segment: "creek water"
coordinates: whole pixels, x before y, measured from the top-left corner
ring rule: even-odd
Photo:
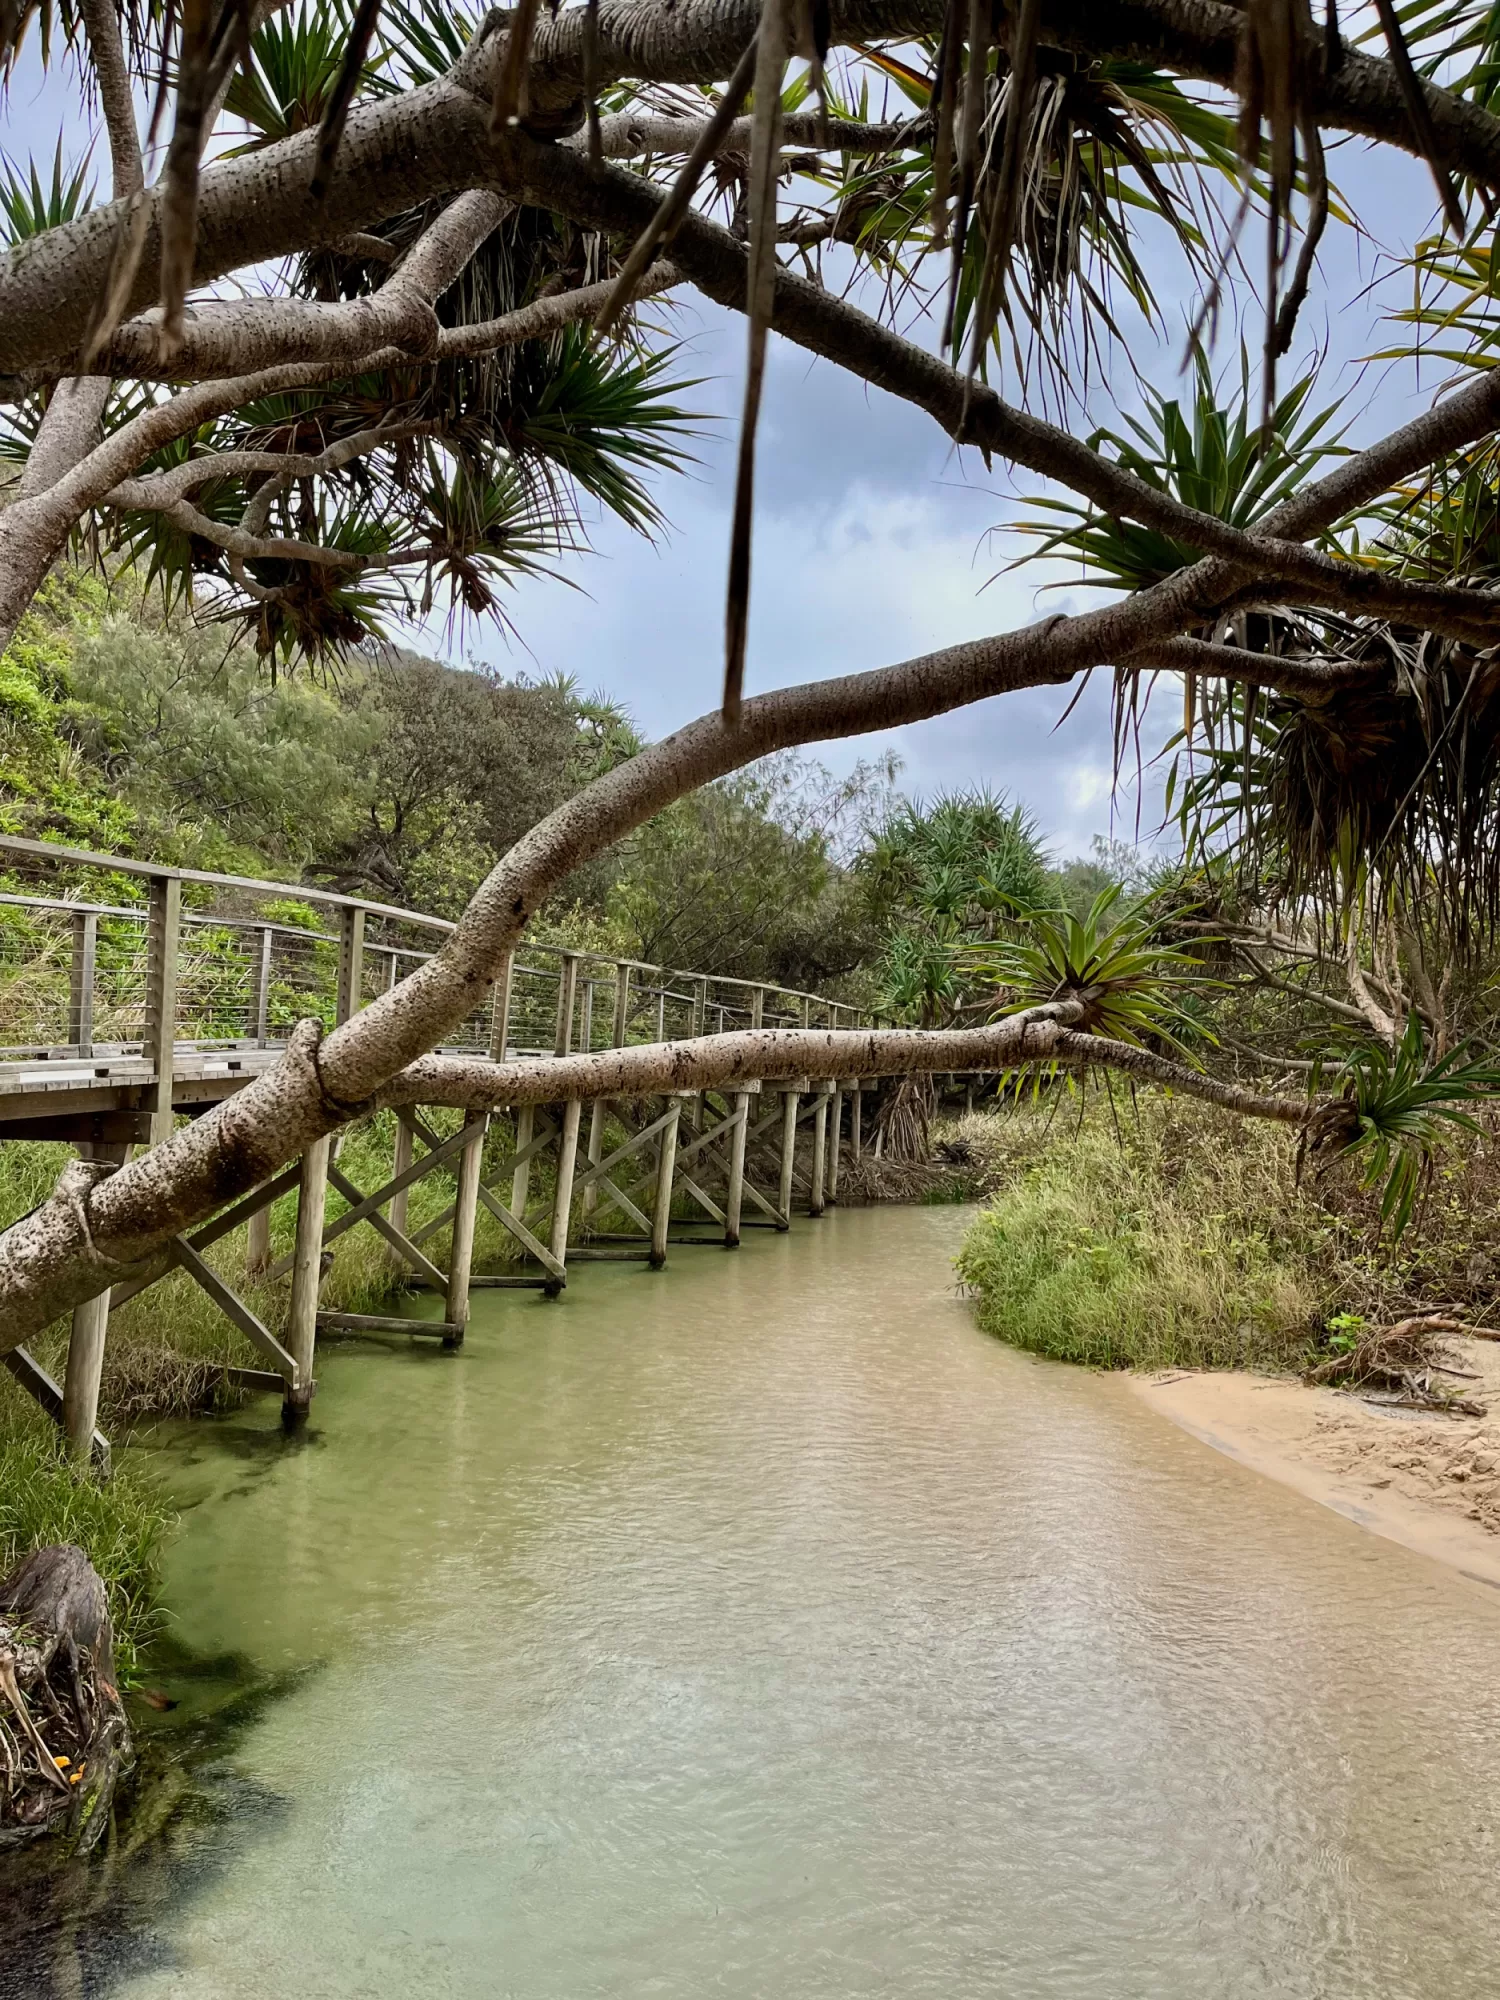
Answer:
[[[964,1215],[932,1208],[842,1211],[783,1238],[756,1231],[743,1250],[677,1249],[669,1271],[582,1265],[565,1301],[480,1293],[464,1351],[346,1349],[326,1356],[309,1433],[283,1442],[270,1409],[168,1433],[156,1453],[187,1513],[169,1562],[169,1597],[183,1645],[286,1680],[223,1754],[226,1803],[178,1840],[179,1865],[124,1881],[105,1944],[73,1929],[74,1989],[135,2000],[512,1995],[528,2000],[881,1995],[1066,2000],[1447,1996],[1500,1991],[1500,1609],[1469,1584],[1214,1455],[1107,1379],[1033,1360],[977,1333],[949,1268]]]

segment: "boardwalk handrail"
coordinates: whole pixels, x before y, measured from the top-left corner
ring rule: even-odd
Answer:
[[[477,1281],[559,1293],[566,1284],[575,1179],[585,1234],[611,1209],[617,1230],[575,1251],[579,1257],[640,1257],[660,1268],[670,1242],[701,1242],[704,1219],[734,1248],[744,1227],[790,1228],[794,1190],[805,1191],[811,1216],[836,1196],[846,1091],[852,1157],[860,1156],[863,1081],[825,1076],[784,1080],[762,1109],[758,1082],[724,1092],[665,1090],[661,1110],[607,1098],[511,1107],[509,1155],[485,1167],[485,1143],[495,1112],[467,1113],[460,1131],[442,1135],[411,1105],[396,1111],[389,1178],[373,1192],[354,1183],[321,1137],[290,1166],[187,1236],[173,1236],[163,1268],[187,1275],[271,1367],[228,1368],[240,1385],[279,1392],[289,1422],[307,1414],[318,1328],[382,1338],[401,1330],[460,1344],[468,1320],[477,1209],[481,1203],[519,1247],[523,1266]],[[0,1139],[62,1139],[108,1168],[172,1137],[179,1114],[205,1111],[275,1064],[293,1022],[313,1016],[334,1027],[432,958],[436,941],[458,928],[448,919],[319,887],[183,868],[0,833],[23,883],[43,868],[138,877],[147,891],[140,904],[85,898],[67,881],[61,894],[0,890]],[[482,1009],[446,1047],[496,1058],[561,1056],[760,1027],[838,1028],[869,1021],[856,1005],[766,981],[679,969],[577,945],[531,942],[504,955]],[[19,1347],[0,1361],[63,1427],[79,1456],[108,1450],[94,1426],[108,1315],[162,1272],[115,1285],[76,1308],[62,1389]],[[412,1283],[436,1285],[445,1298],[441,1321],[321,1309],[318,1296],[329,1243],[356,1223],[376,1229]],[[247,1270],[266,1281],[291,1272],[284,1328],[276,1333],[203,1252],[243,1224]],[[453,1202],[409,1232],[408,1194],[434,1171],[455,1173]],[[298,1213],[293,1251],[271,1261],[270,1206],[295,1189]],[[527,1207],[531,1171],[547,1155],[553,1187],[539,1214]],[[444,1229],[451,1238],[445,1272],[422,1246]],[[184,908],[184,889],[209,892],[194,902],[234,902],[233,909]],[[324,1216],[329,1188],[346,1204],[342,1215]],[[674,1191],[692,1206],[672,1231]],[[799,1174],[798,1134],[812,1144]]]
[[[23,954],[14,971],[0,958],[0,1097],[8,1065],[112,1051],[147,1059],[168,1084],[172,1047],[274,1050],[296,1018],[312,1013],[335,1025],[421,965],[458,926],[445,917],[313,885],[188,868],[0,833],[0,852],[33,869],[87,870],[140,878],[148,891],[140,904],[89,899],[72,893],[0,892],[0,939],[8,912],[37,919],[37,935],[11,935]],[[674,1039],[747,1025],[856,1025],[869,1018],[854,1004],[770,981],[673,967],[580,945],[534,941],[499,968],[492,1007],[464,1027],[447,1046],[497,1055],[548,1055],[648,1039]],[[308,928],[254,907],[274,900],[326,908],[339,928]],[[55,926],[71,923],[66,980]],[[208,891],[208,908],[183,906],[183,890]],[[215,910],[226,899],[242,907]]]

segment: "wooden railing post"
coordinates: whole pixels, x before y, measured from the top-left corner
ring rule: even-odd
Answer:
[[[391,1179],[397,1180],[411,1167],[413,1159],[413,1137],[410,1127],[398,1115],[394,1140]],[[388,1211],[390,1223],[403,1234],[408,1234],[409,1202],[410,1188],[403,1187],[392,1197]]]
[[[363,906],[346,906],[342,913],[336,1008],[336,1023],[341,1024],[351,1018],[363,1006],[363,964],[366,914]]]
[[[678,1133],[683,1101],[680,1096],[673,1096],[668,1108],[669,1115],[658,1141],[658,1167],[652,1218],[652,1226],[649,1262],[652,1268],[659,1269],[665,1264],[673,1193]]]
[[[482,1115],[476,1122],[476,1132],[464,1146],[460,1155],[446,1299],[446,1320],[450,1330],[443,1336],[443,1346],[454,1349],[462,1343],[469,1313],[469,1297],[484,1142],[488,1119]]]
[[[603,1156],[603,1143],[608,1101],[597,1097],[591,1104],[587,1152],[587,1160],[590,1167],[598,1166]],[[598,1199],[598,1186],[596,1181],[589,1180],[582,1191],[583,1214],[585,1226],[591,1221],[596,1211]]]
[[[271,1261],[271,1209],[269,1203],[250,1217],[247,1226],[246,1259],[246,1274],[250,1277],[259,1277],[266,1271]]]
[[[829,1159],[827,1189],[827,1200],[832,1205],[837,1205],[841,1160],[844,1092],[841,1081],[836,1087],[832,1098],[830,1115],[831,1123],[829,1138]]]
[[[620,963],[617,967],[617,981],[612,1046],[619,1048],[626,1046],[629,1025],[631,982],[631,967]]]
[[[285,1344],[296,1371],[284,1394],[283,1418],[292,1423],[305,1417],[312,1397],[319,1287],[322,1279],[323,1234],[331,1141],[326,1135],[312,1142],[301,1157],[290,1303]]]
[[[580,954],[565,951],[562,955],[555,1043],[555,1054],[560,1057],[568,1055],[572,1049]]]
[[[249,1029],[257,1047],[264,1049],[268,1045],[270,994],[274,933],[269,926],[259,926],[254,934],[255,948],[251,964],[251,991]]]
[[[514,966],[514,952],[508,950],[504,955],[495,980],[492,995],[489,1055],[492,1061],[501,1062],[505,1061],[508,1043]]]
[[[181,879],[174,873],[151,877],[148,902],[145,1012],[143,1034],[143,1055],[153,1065],[154,1077],[147,1094],[152,1147],[170,1139],[174,1128],[173,1092],[181,914]]]
[[[70,989],[68,1043],[84,1058],[92,1055],[97,957],[98,918],[96,912],[83,912],[74,921],[74,935],[70,969]]]

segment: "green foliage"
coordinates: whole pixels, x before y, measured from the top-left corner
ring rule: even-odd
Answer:
[[[1443,1133],[1456,1128],[1476,1135],[1482,1130],[1471,1109],[1500,1095],[1500,1065],[1455,1049],[1435,1059],[1429,1058],[1420,1018],[1413,1011],[1394,1049],[1376,1041],[1362,1042],[1342,1065],[1343,1092],[1311,1135],[1313,1146],[1329,1145],[1361,1166],[1365,1186],[1380,1189],[1380,1219],[1398,1240],[1411,1221],[1418,1196],[1431,1174],[1434,1155]]]
[[[1151,1040],[1163,1042],[1186,1060],[1196,1060],[1180,1036],[1202,1034],[1202,1024],[1183,1006],[1186,995],[1202,988],[1199,958],[1162,935],[1174,916],[1140,903],[1114,914],[1121,891],[1117,885],[1102,891],[1084,918],[1065,911],[1024,913],[1018,935],[973,949],[973,970],[998,987],[1009,988],[1013,996],[999,1010],[1003,1016],[1052,1001],[1077,1001],[1085,1009],[1078,1030],[1139,1046]]]
[[[1231,125],[1221,110],[1194,102],[1175,80],[1146,64],[1114,58],[1090,59],[1047,48],[1020,154],[1020,197],[993,343],[997,354],[1008,337],[1023,372],[1034,357],[1074,388],[1102,353],[1105,335],[1121,339],[1117,315],[1121,303],[1148,319],[1158,318],[1158,305],[1141,247],[1146,229],[1163,229],[1198,277],[1209,276],[1221,194],[1237,196],[1242,178]],[[839,194],[835,237],[897,282],[910,282],[928,258],[950,261],[947,243],[934,244],[931,223],[933,160],[930,141],[919,139],[901,153],[875,162],[856,157],[825,168],[824,183]],[[954,345],[961,350],[983,301],[998,176],[1011,114],[1011,80],[1004,65],[992,59],[980,147],[981,167],[953,295]],[[912,52],[866,51],[868,59],[921,111],[929,108],[937,86],[937,43],[928,37]],[[869,116],[864,94],[835,103],[844,116]]]
[[[963,1004],[971,989],[964,953],[980,939],[992,939],[1000,922],[1046,897],[1047,868],[1036,824],[1023,807],[1008,805],[1003,797],[982,789],[938,796],[930,805],[906,802],[887,815],[858,864],[871,914],[888,932],[879,972],[878,1010],[895,1018],[931,1026]]]
[[[1320,1266],[1319,1220],[1291,1207],[1287,1149],[1276,1133],[1144,1093],[1134,1110],[1117,1121],[1097,1108],[1081,1123],[1036,1109],[963,1122],[964,1138],[991,1151],[1005,1184],[970,1229],[957,1262],[960,1277],[974,1296],[981,1326],[1003,1339],[1049,1356],[1099,1367],[1295,1367],[1306,1357],[1332,1285]]]
[[[90,161],[88,155],[70,171],[63,166],[62,140],[59,136],[49,182],[41,179],[34,159],[28,163],[24,174],[12,161],[0,161],[0,240],[13,247],[86,212],[93,204],[94,185],[89,178]]]
[[[889,772],[861,765],[844,781],[807,759],[776,757],[679,801],[652,820],[626,843],[619,875],[606,903],[617,933],[630,941],[630,953],[652,963],[711,968],[728,976],[771,979],[797,987],[828,986],[851,974],[875,945],[857,886],[839,860],[840,828],[851,816],[861,820],[885,794]]]
[[[1320,462],[1344,449],[1332,427],[1339,406],[1308,411],[1314,379],[1310,374],[1285,392],[1272,413],[1270,439],[1264,438],[1247,354],[1242,350],[1237,394],[1225,402],[1205,356],[1196,352],[1195,394],[1188,408],[1145,384],[1146,412],[1128,419],[1125,433],[1101,427],[1090,436],[1088,445],[1152,488],[1231,525],[1249,529],[1306,483]],[[1091,583],[1128,592],[1155,584],[1198,560],[1199,551],[1154,528],[1101,514],[1091,505],[1039,495],[1030,502],[1054,518],[1020,524],[1019,531],[1035,539],[1038,547],[1011,567],[1040,556],[1068,554],[1082,563]]]
[[[251,35],[249,60],[234,71],[225,100],[225,113],[248,127],[251,136],[238,151],[250,151],[319,125],[341,64],[349,26],[349,10],[335,0],[303,0],[296,10],[272,15]],[[374,74],[377,63],[366,64],[366,78]]]

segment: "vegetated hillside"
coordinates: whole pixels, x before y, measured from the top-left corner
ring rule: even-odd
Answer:
[[[272,677],[266,662],[220,627],[164,616],[157,599],[126,577],[111,589],[79,570],[58,571],[0,663],[0,828],[34,837],[209,869],[321,884],[455,917],[498,857],[539,819],[642,745],[625,710],[563,678],[505,677],[487,668],[458,669],[393,649],[352,656],[334,671]],[[650,960],[794,984],[847,986],[873,954],[875,937],[862,889],[843,862],[845,848],[888,793],[891,771],[862,768],[843,781],[802,758],[780,758],[682,801],[571,878],[537,925],[538,932]]]

